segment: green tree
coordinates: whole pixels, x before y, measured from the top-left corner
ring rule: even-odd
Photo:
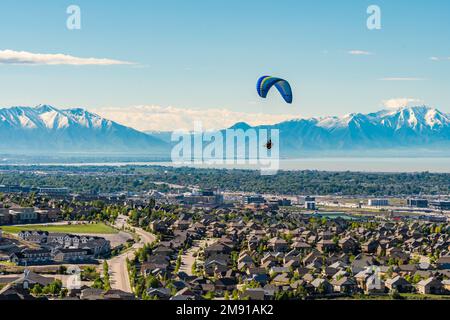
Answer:
[[[103,288],[106,292],[107,291],[111,289],[110,280],[109,270],[109,266],[106,260],[103,263]]]
[[[43,290],[42,286],[38,284],[37,284],[35,285],[34,285],[32,289],[30,291],[32,295],[36,296],[40,296],[42,294]]]

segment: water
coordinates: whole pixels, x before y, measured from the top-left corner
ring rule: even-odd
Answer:
[[[286,170],[302,170],[311,169],[323,171],[350,171],[373,172],[424,172],[426,171],[440,173],[450,173],[450,158],[444,157],[446,158],[316,158],[308,159],[286,160],[282,160],[281,167]]]
[[[376,172],[421,172],[450,173],[450,157],[424,157],[406,158],[382,157],[378,158],[370,157],[359,158],[355,157],[331,157],[327,158],[280,159],[280,170],[292,171],[307,170],[332,171]],[[236,165],[204,165],[200,164],[184,165],[176,165],[171,162],[163,161],[133,161],[109,162],[105,161],[97,162],[59,162],[49,163],[36,161],[32,163],[25,163],[15,164],[23,166],[32,164],[37,165],[60,166],[124,166],[128,165],[141,166],[146,166],[155,165],[159,166],[180,167],[186,166],[200,168],[240,169],[252,169],[259,170],[260,166],[244,164]]]

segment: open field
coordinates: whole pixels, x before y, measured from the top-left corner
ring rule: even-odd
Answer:
[[[83,224],[49,225],[36,225],[14,226],[1,226],[0,228],[6,233],[18,234],[21,231],[29,231],[38,230],[57,233],[62,233],[85,234],[115,234],[119,232],[115,229],[102,223],[98,223],[96,224]]]

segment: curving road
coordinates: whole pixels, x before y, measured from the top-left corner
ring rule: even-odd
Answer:
[[[108,262],[110,278],[110,281],[112,289],[116,289],[131,293],[132,291],[126,263],[126,259],[133,259],[137,249],[142,248],[146,244],[150,244],[156,241],[156,236],[140,228],[134,228],[135,232],[139,236],[140,240],[136,243],[128,250],[122,254],[111,259]],[[123,226],[127,226],[130,227],[127,222],[127,216],[119,216],[117,220],[116,225],[119,229]]]

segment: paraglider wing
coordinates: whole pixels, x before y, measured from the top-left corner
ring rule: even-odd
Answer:
[[[257,87],[258,94],[263,98],[266,98],[268,93],[274,85],[282,96],[285,101],[290,104],[292,103],[293,99],[291,87],[289,83],[286,80],[279,78],[268,76],[263,76],[258,80]]]

